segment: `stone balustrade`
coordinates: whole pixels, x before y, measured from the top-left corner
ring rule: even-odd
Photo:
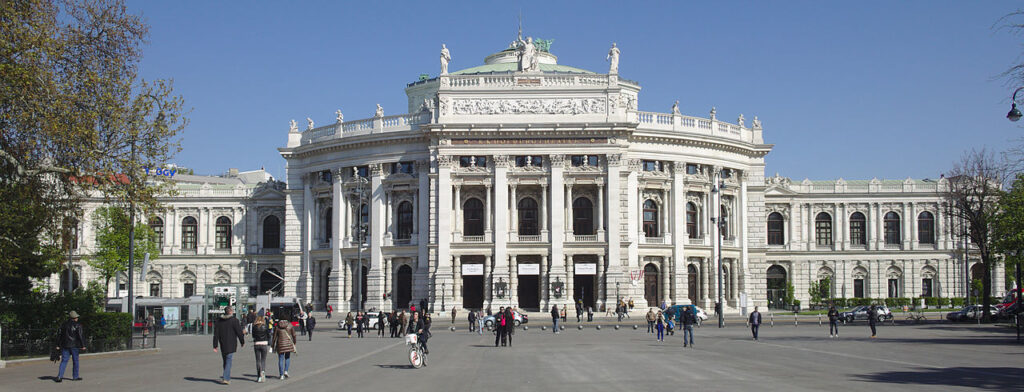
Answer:
[[[430,112],[424,112],[396,115],[350,121],[323,126],[302,132],[300,145],[305,145],[332,139],[376,133],[408,131],[416,129],[418,125],[429,123],[432,118]]]
[[[562,88],[566,87],[589,88],[606,88],[609,83],[609,75],[593,74],[568,75],[563,74],[485,74],[481,75],[451,75],[445,76],[448,85],[444,89],[457,90],[488,89],[518,87],[549,87]]]
[[[647,130],[681,132],[705,135],[720,138],[725,138],[758,144],[763,143],[760,128],[750,128],[710,119],[674,114],[639,111],[628,111],[627,117],[629,121],[639,123],[638,130]]]
[[[867,180],[841,180],[813,181],[809,180],[793,181],[784,177],[769,177],[765,179],[767,185],[777,185],[801,193],[821,194],[844,193],[933,193],[944,192],[948,186],[945,180],[915,180],[911,179],[901,180],[881,180],[877,179]]]

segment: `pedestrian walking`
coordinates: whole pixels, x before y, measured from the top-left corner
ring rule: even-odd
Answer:
[[[58,344],[56,348],[61,351],[61,361],[59,368],[58,375],[54,382],[62,382],[66,367],[70,359],[73,363],[72,369],[73,381],[79,381],[83,379],[80,376],[79,354],[86,349],[85,345],[84,330],[83,326],[79,322],[79,314],[73,310],[68,313],[68,319],[61,326],[56,340]]]
[[[306,333],[306,321],[308,318],[308,316],[305,311],[304,311],[299,310],[299,322],[300,334],[304,336]]]
[[[384,338],[384,328],[387,322],[387,318],[386,314],[382,311],[380,311],[377,317],[378,321],[377,328],[377,334],[378,338]]]
[[[838,338],[838,318],[839,314],[835,306],[831,305],[827,314],[829,321],[830,338]]]
[[[876,305],[872,304],[868,311],[868,322],[871,332],[871,338],[876,338],[876,323],[878,319],[877,309]]]
[[[495,316],[495,347],[498,347],[500,341],[501,346],[506,346],[506,339],[504,333],[506,322],[505,318],[504,307],[500,307],[499,311]]]
[[[754,311],[750,315],[748,321],[750,325],[753,337],[753,340],[758,341],[758,334],[759,326],[761,325],[762,319],[761,315],[758,310],[758,307],[755,306]]]
[[[402,310],[402,311],[398,317],[399,317],[399,321],[400,325],[399,335],[404,336],[407,334],[408,319],[408,315],[406,314],[405,310]]]
[[[451,310],[451,324],[454,325],[457,316],[456,313],[456,308],[454,305]]]
[[[477,313],[476,318],[477,328],[476,328],[479,335],[482,335],[483,331],[484,315],[482,310],[475,313]]]
[[[296,352],[296,337],[294,328],[289,321],[283,319],[278,321],[273,336],[274,341],[272,349],[278,353],[279,379],[282,380],[289,377],[290,359],[292,353]]]
[[[592,322],[593,320],[593,307],[591,306],[587,306],[587,320],[588,322]]]
[[[223,372],[220,383],[226,385],[230,384],[230,376],[233,356],[238,346],[236,342],[244,347],[244,334],[240,322],[234,315],[233,307],[227,306],[224,309],[224,314],[217,319],[214,330],[213,341],[213,349],[216,353],[219,347],[222,358]]]
[[[476,313],[472,311],[468,311],[468,328],[470,332],[474,332],[475,325],[476,325],[475,321]]]
[[[578,323],[582,322],[583,306],[583,305],[581,300],[577,300],[575,307],[577,320]]]
[[[265,382],[266,359],[270,349],[271,333],[268,327],[267,319],[263,316],[257,316],[252,324],[251,331],[256,362],[257,372],[257,383]]]
[[[515,313],[511,307],[505,309],[505,321],[506,319],[505,332],[509,347],[513,346],[512,345],[512,341],[513,335],[515,331]]]
[[[316,321],[315,317],[311,314],[307,316],[306,325],[306,329],[308,338],[308,342],[312,340],[313,331],[315,327],[316,323]]]
[[[628,302],[628,307],[630,311],[634,309],[635,306],[634,301],[630,298]]]
[[[647,333],[654,333],[654,324],[656,315],[655,314],[653,308],[651,308],[647,314],[646,316],[646,320],[648,325]]]
[[[557,333],[559,332],[558,327],[558,323],[560,316],[557,306],[558,305],[552,305],[551,310],[551,314],[553,326],[553,333]]]
[[[347,331],[347,337],[351,339],[354,319],[352,313],[348,312],[345,319],[345,324]]]
[[[665,321],[663,312],[659,311],[656,316],[656,323],[657,339],[660,343],[664,341]]]
[[[561,318],[563,323],[565,323],[567,320],[567,306],[563,306],[560,311],[561,313]]]
[[[356,318],[355,320],[357,335],[358,338],[362,338],[364,337],[363,330],[363,326],[365,322],[365,317],[363,313],[361,312],[357,312]]]
[[[684,347],[688,346],[692,348],[694,344],[693,337],[693,325],[696,324],[696,317],[694,313],[695,307],[693,308],[694,310],[689,310],[692,309],[688,307],[683,309],[682,316],[684,343]]]
[[[326,307],[326,317],[327,319],[331,319],[332,318],[333,308],[330,304],[327,304]]]

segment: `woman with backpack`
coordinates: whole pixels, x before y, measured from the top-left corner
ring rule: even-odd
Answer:
[[[255,354],[257,371],[257,383],[265,382],[265,373],[266,359],[269,353],[271,337],[271,332],[268,327],[266,317],[262,316],[257,316],[251,327],[252,331],[251,335]]]
[[[347,331],[347,338],[351,338],[354,319],[353,318],[352,312],[348,312],[345,319],[345,324]]]

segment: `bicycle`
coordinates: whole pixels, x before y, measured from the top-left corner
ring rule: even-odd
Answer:
[[[422,344],[417,334],[408,334],[406,337],[406,343],[409,348],[409,353],[408,355],[410,363],[413,367],[418,369],[427,365],[427,356],[423,350]]]
[[[928,318],[922,313],[924,312],[913,312],[908,314],[906,318],[908,321],[912,321],[916,324],[921,322],[925,322]]]

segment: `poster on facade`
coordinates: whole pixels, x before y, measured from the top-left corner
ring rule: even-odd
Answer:
[[[540,264],[518,264],[518,275],[539,275],[540,271]]]
[[[163,308],[163,317],[167,324],[163,327],[166,329],[175,329],[178,325],[180,318],[179,308],[175,306],[167,306]]]
[[[461,264],[462,272],[462,276],[483,276],[483,264]]]
[[[596,275],[597,271],[597,263],[576,263],[575,266],[575,275]]]

